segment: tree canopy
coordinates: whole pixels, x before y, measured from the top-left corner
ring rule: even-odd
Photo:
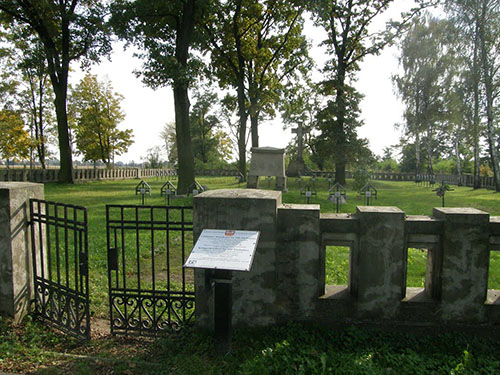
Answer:
[[[38,37],[43,46],[47,62],[47,66],[55,97],[55,105],[58,129],[60,163],[59,181],[64,182],[73,182],[72,165],[72,158],[69,135],[67,112],[66,108],[68,83],[68,76],[71,62],[81,60],[86,63],[93,61],[98,61],[100,56],[109,52],[111,47],[109,35],[104,20],[106,12],[106,7],[102,1],[91,0],[0,0],[0,19],[7,28],[16,27],[25,27],[29,33]]]
[[[131,129],[123,130],[118,129],[119,123],[123,121],[125,116],[120,106],[123,96],[114,92],[110,82],[106,80],[101,82],[93,75],[87,74],[71,94],[71,101],[76,116],[75,137],[75,142],[79,151],[83,155],[85,160],[95,162],[100,160],[109,168],[114,161],[114,157],[126,152],[133,142]]]

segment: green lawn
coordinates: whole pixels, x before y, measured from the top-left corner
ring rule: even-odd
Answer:
[[[108,302],[107,257],[105,225],[105,204],[141,204],[140,197],[135,195],[135,190],[138,180],[120,180],[85,183],[72,185],[45,184],[46,199],[54,201],[79,205],[88,208],[91,294],[91,308],[95,316],[106,318],[108,314]],[[441,200],[430,187],[417,186],[412,182],[398,182],[374,181],[373,184],[378,191],[378,196],[372,205],[383,206],[397,206],[409,214],[431,215],[433,207],[440,206]],[[454,191],[448,192],[446,196],[446,206],[474,207],[488,212],[492,215],[500,215],[500,195],[485,189],[474,190],[470,188],[453,186]],[[327,251],[326,264],[326,282],[334,284],[346,284],[348,276],[348,248],[340,248]],[[425,277],[426,252],[415,249],[409,249],[407,287],[422,287]],[[326,178],[318,178],[315,183],[317,195],[313,197],[311,203],[320,205],[323,213],[334,212],[335,207],[328,199],[328,183]],[[239,185],[235,177],[200,178],[199,182],[210,189],[231,188],[243,188],[244,184]],[[292,178],[288,180],[288,192],[283,194],[283,203],[306,203],[306,198],[300,194],[298,179]],[[489,289],[500,289],[500,256],[495,251],[490,259]],[[165,198],[160,196],[160,189],[166,180],[152,178],[146,180],[152,188],[152,196],[146,199],[147,205],[165,205]],[[347,187],[347,203],[341,206],[341,212],[354,213],[357,206],[365,204],[362,196],[351,190],[349,181]],[[192,205],[192,197],[180,199],[171,199],[171,205],[188,206]],[[262,177],[259,187],[268,189],[268,181]],[[310,179],[304,178],[301,185],[311,184]],[[176,267],[176,272],[180,272],[180,267]],[[270,189],[275,186],[272,180]]]

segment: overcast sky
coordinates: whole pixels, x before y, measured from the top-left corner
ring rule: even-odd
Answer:
[[[166,123],[174,121],[174,108],[172,90],[168,88],[153,90],[143,85],[140,79],[136,78],[133,71],[141,68],[141,61],[133,57],[133,50],[123,50],[123,44],[116,43],[110,61],[105,60],[90,70],[101,79],[105,77],[110,79],[115,90],[126,98],[121,104],[127,118],[118,126],[123,129],[133,129],[135,142],[124,155],[117,157],[117,161],[127,162],[131,161],[140,162],[148,148],[163,144],[159,134]],[[365,96],[361,104],[363,127],[359,128],[359,136],[368,138],[371,150],[381,156],[383,148],[398,143],[400,135],[393,125],[402,122],[403,105],[394,94],[391,75],[398,71],[397,52],[396,46],[385,49],[379,56],[369,56],[361,63],[356,88]],[[259,130],[261,146],[285,147],[293,137],[290,129],[284,130],[281,122],[277,119],[261,123]],[[320,68],[327,59],[323,47],[318,46],[324,32],[312,26],[312,22],[308,22],[305,32],[312,44],[310,53]],[[391,8],[384,18],[379,19],[374,28],[381,28],[389,17],[397,18],[403,4],[410,4],[409,0],[403,0]],[[71,83],[76,84],[84,75],[77,70],[71,74]]]

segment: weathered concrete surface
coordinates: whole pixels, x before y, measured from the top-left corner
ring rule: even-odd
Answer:
[[[281,204],[281,192],[249,189],[217,190],[204,192],[194,198],[194,235],[196,240],[203,229],[224,229],[260,231],[260,236],[251,272],[233,272],[233,325],[238,326],[262,326],[277,323],[277,296],[279,292],[276,268],[277,212],[278,208]],[[198,270],[195,273],[196,304],[196,323],[201,327],[211,329],[213,324],[213,295],[210,283],[210,271]]]
[[[362,206],[357,208],[356,216],[359,221],[359,245],[355,250],[353,257],[354,282],[357,286],[357,309],[360,317],[376,317],[380,319],[391,319],[397,314],[402,296],[402,291],[404,284],[404,243],[404,212],[395,207],[384,207]]]
[[[0,312],[4,313],[18,321],[28,312],[30,296],[32,287],[32,265],[30,231],[28,226],[29,214],[29,198],[44,199],[44,193],[43,184],[23,182],[0,182]]]
[[[473,208],[434,208],[433,212],[435,217],[444,221],[444,228],[442,236],[442,246],[443,256],[441,276],[441,316],[443,320],[448,321],[481,322],[485,320],[485,311],[484,306],[487,296],[487,290],[489,255],[489,214]]]
[[[314,312],[316,301],[324,292],[324,267],[321,261],[322,255],[320,230],[319,229],[320,209],[319,205],[312,205],[286,204],[278,209],[278,223],[277,270],[278,288],[279,292],[277,296],[278,317],[281,322],[292,320],[310,320]]]
[[[251,149],[252,153],[250,169],[248,175],[247,187],[255,189],[259,187],[259,183],[258,176],[272,176],[276,177],[276,190],[285,191],[286,187],[285,161],[284,156],[284,149],[281,149],[269,147],[260,147],[258,148],[254,147]]]

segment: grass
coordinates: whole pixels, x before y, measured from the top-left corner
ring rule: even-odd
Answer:
[[[456,333],[440,334],[429,332],[422,334],[410,334],[380,331],[366,328],[325,329],[295,324],[263,329],[236,330],[233,337],[233,349],[230,355],[218,358],[214,353],[211,336],[190,328],[154,340],[118,337],[113,337],[100,330],[94,332],[91,342],[82,343],[51,330],[29,319],[23,325],[17,326],[0,317],[0,372],[18,372],[38,374],[247,374],[443,374],[449,375],[468,374],[500,374],[500,343],[496,339]],[[140,199],[133,193],[138,180],[124,181],[107,181],[73,185],[46,184],[46,199],[88,207],[89,233],[91,300],[94,317],[107,319],[107,256],[105,226],[105,204],[140,204]],[[411,182],[377,182],[373,184],[379,192],[375,205],[398,206],[408,214],[432,214],[432,208],[442,203],[430,187],[419,187]],[[492,215],[500,215],[499,195],[483,189],[475,191],[469,188],[454,187],[454,191],[446,194],[446,206],[474,207],[488,212]],[[346,284],[348,275],[349,249],[329,247],[326,255],[327,271],[327,283]],[[425,276],[426,251],[409,249],[408,286],[422,286]],[[328,199],[326,178],[316,181],[317,196],[313,198],[312,204],[320,204],[322,213],[334,212],[334,206]],[[239,188],[236,179],[228,178],[200,178],[200,182],[211,189],[224,188]],[[289,179],[289,192],[283,194],[283,203],[305,203],[305,198],[299,193],[297,179]],[[500,289],[500,259],[495,252],[490,261],[490,288]],[[353,213],[363,202],[356,192],[351,191],[348,183],[348,202],[341,207],[343,212]],[[154,194],[145,203],[163,205],[165,199],[159,197],[160,186],[165,182],[149,179]],[[192,205],[192,198],[175,199],[171,204],[187,206]],[[144,254],[140,261],[147,263],[151,255]],[[262,178],[261,187],[267,188],[267,181]],[[163,256],[160,249],[152,256]]]
[[[497,339],[456,333],[436,333],[412,334],[396,332],[387,332],[367,328],[323,329],[319,327],[294,324],[271,328],[246,330],[242,329],[234,331],[232,353],[222,357],[215,355],[211,336],[190,328],[153,340],[117,337],[96,337],[92,342],[81,343],[47,330],[36,322],[27,321],[22,327],[13,327],[0,319],[0,371],[40,374],[119,374],[128,375],[169,374],[173,375],[204,374],[274,375],[291,374],[354,374],[379,375],[396,374],[421,375],[497,374],[500,370],[500,344]]]

